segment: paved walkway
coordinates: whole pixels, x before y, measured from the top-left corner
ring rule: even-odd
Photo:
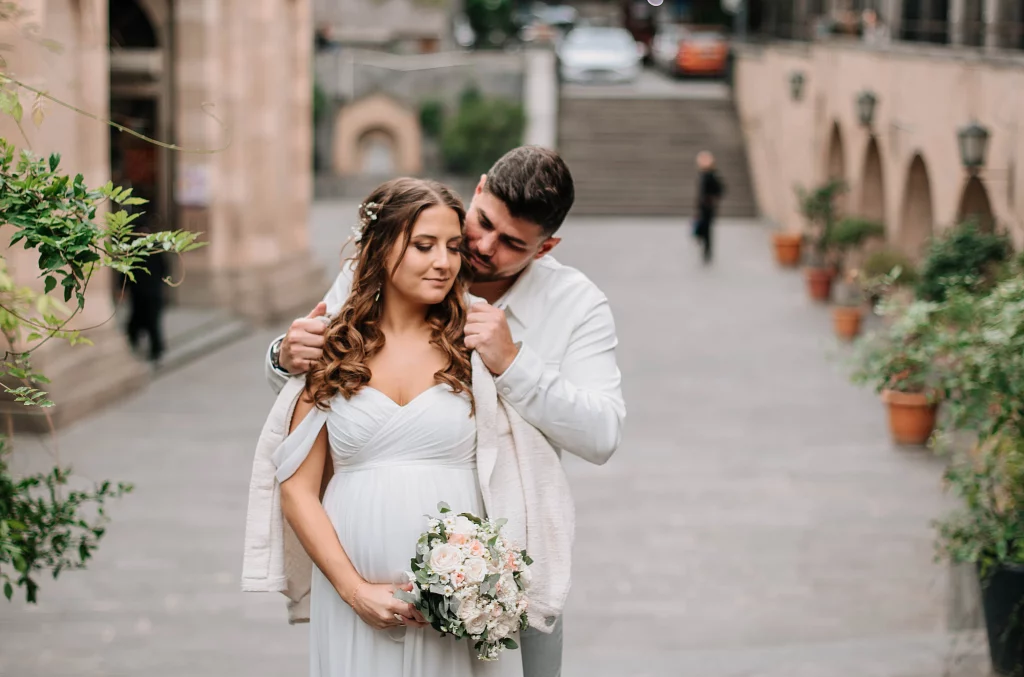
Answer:
[[[827,312],[806,302],[800,277],[772,267],[765,230],[754,224],[722,224],[714,267],[701,268],[685,223],[668,220],[580,220],[565,228],[561,259],[582,267],[607,291],[616,313],[629,414],[623,447],[605,468],[566,460],[579,509],[575,580],[566,626],[565,677],[688,676],[924,677],[941,675],[951,642],[944,636],[945,575],[932,561],[931,520],[942,511],[941,464],[926,453],[893,449],[888,442],[882,410],[873,394],[849,386],[833,353]],[[110,531],[90,568],[44,582],[39,606],[0,603],[0,675],[7,677],[273,677],[306,673],[306,629],[287,627],[279,597],[238,592],[241,542],[252,448],[272,398],[261,373],[264,348],[276,332],[267,329],[156,380],[148,391],[60,434],[60,455],[86,477],[135,481],[136,492],[113,507]],[[317,239],[342,239],[352,215],[321,205]],[[22,467],[46,462],[35,441],[19,438],[17,460]]]

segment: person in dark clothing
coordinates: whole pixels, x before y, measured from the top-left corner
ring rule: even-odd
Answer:
[[[714,169],[714,156],[709,151],[701,151],[697,157],[697,164],[699,171],[698,192],[696,210],[697,214],[694,227],[694,235],[703,246],[703,259],[705,263],[710,263],[712,256],[712,229],[719,202],[724,192],[724,185]]]
[[[140,269],[133,271],[134,281],[127,279],[127,287],[130,298],[130,315],[127,330],[128,338],[133,350],[137,348],[140,337],[144,334],[148,337],[149,359],[154,364],[158,363],[164,351],[164,342],[161,322],[164,303],[165,285],[164,279],[170,275],[169,264],[166,253],[159,252],[145,258],[140,264]],[[140,233],[150,232],[149,228],[138,229]]]

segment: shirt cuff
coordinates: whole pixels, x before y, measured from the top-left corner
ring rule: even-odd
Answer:
[[[545,369],[545,365],[541,357],[529,348],[526,344],[522,343],[517,355],[510,366],[499,376],[495,380],[496,387],[500,395],[506,400],[512,403],[521,402],[537,388]]]
[[[274,345],[282,341],[285,336],[283,335],[273,341],[268,349],[266,357],[266,364],[271,370],[287,379],[293,376],[282,368],[275,367],[271,356]]]

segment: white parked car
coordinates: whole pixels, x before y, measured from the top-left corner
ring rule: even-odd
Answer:
[[[642,68],[643,50],[628,31],[622,28],[602,27],[578,27],[568,34],[558,49],[561,76],[565,81],[587,83],[630,82],[638,77]]]

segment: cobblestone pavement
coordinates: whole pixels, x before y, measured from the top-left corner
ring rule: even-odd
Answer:
[[[945,570],[933,563],[931,521],[947,505],[940,488],[941,464],[926,452],[894,449],[888,441],[882,409],[873,394],[848,385],[825,310],[806,302],[800,275],[773,268],[765,227],[747,221],[718,226],[718,260],[703,268],[685,221],[665,219],[576,219],[565,228],[560,258],[584,269],[610,296],[620,331],[620,359],[629,414],[624,442],[604,468],[566,459],[579,511],[574,585],[566,620],[565,677],[683,675],[697,677],[913,677],[942,674],[952,646],[944,631]],[[136,491],[113,506],[110,530],[89,569],[44,582],[39,605],[0,604],[0,674],[4,677],[268,677],[306,673],[306,629],[286,626],[283,602],[275,595],[241,594],[238,584],[251,452],[272,397],[262,378],[262,357],[277,329],[261,331],[160,378],[144,392],[60,434],[59,454],[85,477],[133,481]],[[313,237],[330,253],[347,233],[352,210],[320,204]],[[18,438],[15,462],[20,468],[43,465],[42,441]]]

